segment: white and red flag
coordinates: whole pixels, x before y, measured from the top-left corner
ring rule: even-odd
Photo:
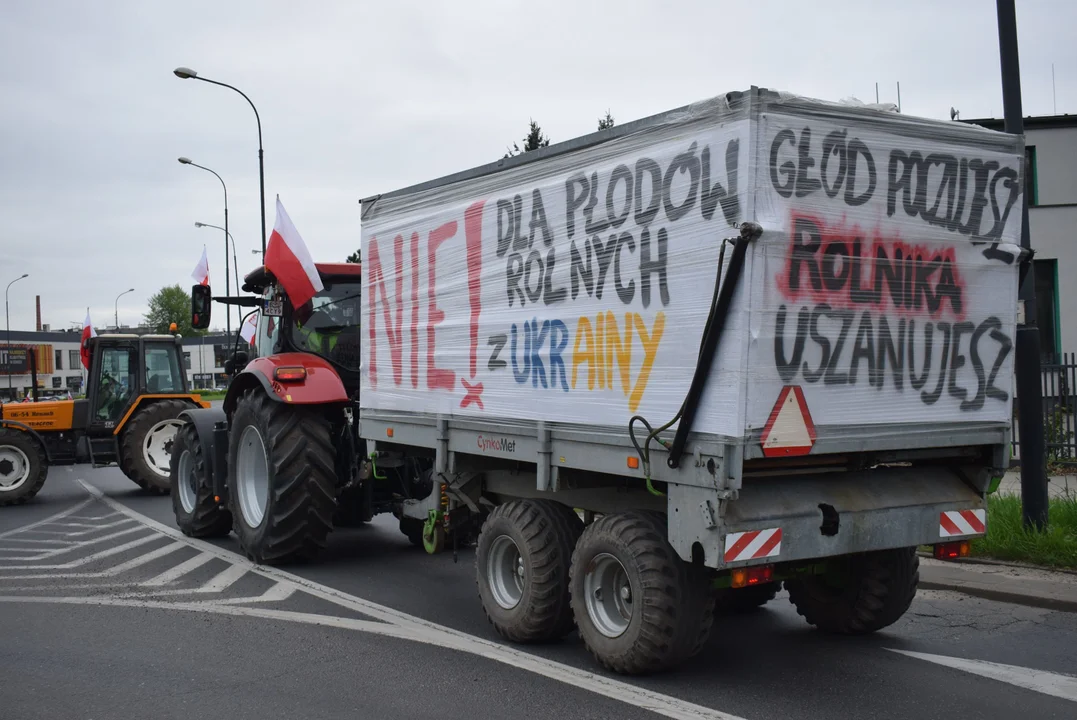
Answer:
[[[254,345],[254,339],[257,332],[257,313],[252,313],[243,324],[240,333],[242,338],[249,344]]]
[[[89,341],[91,337],[96,337],[96,333],[92,325],[88,308],[81,336],[80,345],[80,355],[82,363],[88,371],[90,368],[90,358]]]
[[[207,255],[205,246],[204,246],[202,255],[196,267],[191,274],[192,278],[197,281],[200,285],[209,285],[209,268]]]
[[[306,246],[280,201],[278,196],[276,202],[276,222],[268,242],[265,258],[265,267],[278,280],[289,297],[293,307],[301,307],[324,288],[315,264]]]

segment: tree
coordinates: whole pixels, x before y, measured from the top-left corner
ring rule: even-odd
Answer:
[[[598,120],[598,130],[600,131],[612,128],[615,124],[615,121],[608,109],[605,117]]]
[[[346,263],[361,263],[361,247],[360,249],[350,254],[346,259]]]
[[[514,141],[513,146],[505,155],[506,158],[515,156],[541,148],[549,146],[550,140],[548,137],[544,136],[539,125],[531,118],[530,123],[529,133],[524,139],[524,146],[522,150]]]
[[[191,297],[179,284],[171,286],[164,287],[149,298],[149,311],[145,317],[146,323],[157,333],[168,333],[170,324],[174,322],[177,326],[177,332],[184,336],[200,335],[205,333],[194,329],[191,324]]]

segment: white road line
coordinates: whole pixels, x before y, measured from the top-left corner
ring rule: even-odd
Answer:
[[[201,566],[213,559],[213,555],[202,552],[197,555],[170,569],[165,571],[151,579],[141,583],[142,586],[149,587],[157,587],[169,584]]]
[[[1077,677],[1063,674],[998,663],[886,648],[893,652],[971,673],[1051,696],[1077,702]]]
[[[98,521],[112,517],[114,517],[119,514],[115,512],[110,512],[103,515],[93,516],[83,516],[73,515],[68,518],[69,521]]]
[[[112,548],[85,557],[61,564],[0,566],[0,570],[44,570],[69,569],[82,566],[98,560],[103,559],[158,539],[158,535],[152,534]]]
[[[260,596],[243,597],[239,598],[231,598],[220,600],[208,600],[203,602],[218,605],[243,605],[253,603],[263,603],[280,602],[288,599],[298,590],[293,584],[276,583]]]
[[[236,565],[231,565],[196,590],[196,592],[205,593],[219,592],[229,587],[247,573],[247,569]]]
[[[257,566],[244,558],[204,541],[184,536],[179,530],[166,526],[131,509],[104,494],[99,488],[78,477],[77,481],[95,498],[149,528],[267,578],[294,584],[309,594],[386,622],[376,623],[314,615],[311,623],[339,627],[349,627],[373,633],[412,640],[454,649],[490,659],[677,720],[745,720],[737,716],[686,701],[530,654],[512,646],[504,645],[445,627],[354,596],[276,568]],[[132,607],[158,607],[282,619],[295,619],[283,611],[216,604],[199,605],[164,603],[154,605],[132,601]],[[102,598],[70,598],[75,603],[90,604]],[[11,600],[0,596],[0,602],[25,600],[16,596]]]
[[[54,579],[97,578],[112,577],[150,562],[185,547],[184,543],[173,542],[168,545],[159,548],[107,569],[98,572],[50,573],[23,575],[0,575],[0,580]],[[68,589],[74,587],[96,587],[93,585],[84,585],[80,586],[64,585],[62,589]]]
[[[619,681],[524,653],[514,652],[512,659],[499,656],[497,649],[511,650],[488,642],[493,650],[479,653],[460,640],[472,637],[451,630],[451,636],[442,636],[429,628],[279,610],[214,603],[171,603],[148,600],[138,600],[113,596],[87,597],[38,597],[0,596],[0,602],[23,602],[132,607],[209,613],[270,619],[354,630],[468,652],[500,662],[677,720],[746,720],[741,717],[654,692]]]
[[[41,551],[36,555],[32,557],[20,557],[0,556],[0,560],[4,561],[21,560],[32,561],[43,560],[49,558],[120,537],[134,533],[142,532],[144,528],[136,523],[134,527],[129,528],[107,535],[80,541],[70,546]],[[11,569],[1,566],[0,566],[0,569]]]
[[[92,497],[79,503],[72,507],[33,523],[0,533],[0,539],[31,530],[34,528],[42,526],[68,516],[79,511],[95,501]]]
[[[8,543],[17,542],[21,543],[38,544],[71,545],[76,544],[76,541],[56,539],[38,538],[26,538],[10,537],[6,539]]]

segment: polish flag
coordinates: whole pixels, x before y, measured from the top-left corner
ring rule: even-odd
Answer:
[[[251,345],[254,345],[254,339],[257,332],[257,313],[252,313],[244,323],[240,333],[242,338]]]
[[[281,284],[289,297],[293,307],[301,307],[324,288],[314,262],[306,246],[280,201],[278,196],[276,202],[276,223],[268,242],[265,258],[265,267]]]
[[[208,260],[205,247],[204,246],[201,258],[196,267],[191,274],[192,278],[200,283],[198,284],[205,286],[209,285],[209,271]]]
[[[80,354],[82,363],[88,371],[90,368],[90,357],[89,340],[97,335],[92,325],[89,312],[87,309],[87,312],[81,336]]]

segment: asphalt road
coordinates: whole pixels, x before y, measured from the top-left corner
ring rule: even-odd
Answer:
[[[909,614],[894,626],[869,638],[829,638],[804,624],[783,594],[757,614],[718,621],[710,643],[692,665],[652,678],[621,678],[597,669],[576,639],[537,648],[504,645],[486,622],[477,598],[472,552],[428,556],[410,546],[389,518],[333,535],[328,553],[315,564],[278,570],[255,567],[239,556],[233,538],[209,544],[185,540],[175,532],[169,498],[143,496],[115,469],[57,468],[33,504],[0,510],[0,716],[5,720],[40,718],[224,717],[235,718],[498,718],[723,718],[727,720],[871,718],[1077,718],[1077,624],[1077,615],[989,602],[948,593],[921,591]]]

